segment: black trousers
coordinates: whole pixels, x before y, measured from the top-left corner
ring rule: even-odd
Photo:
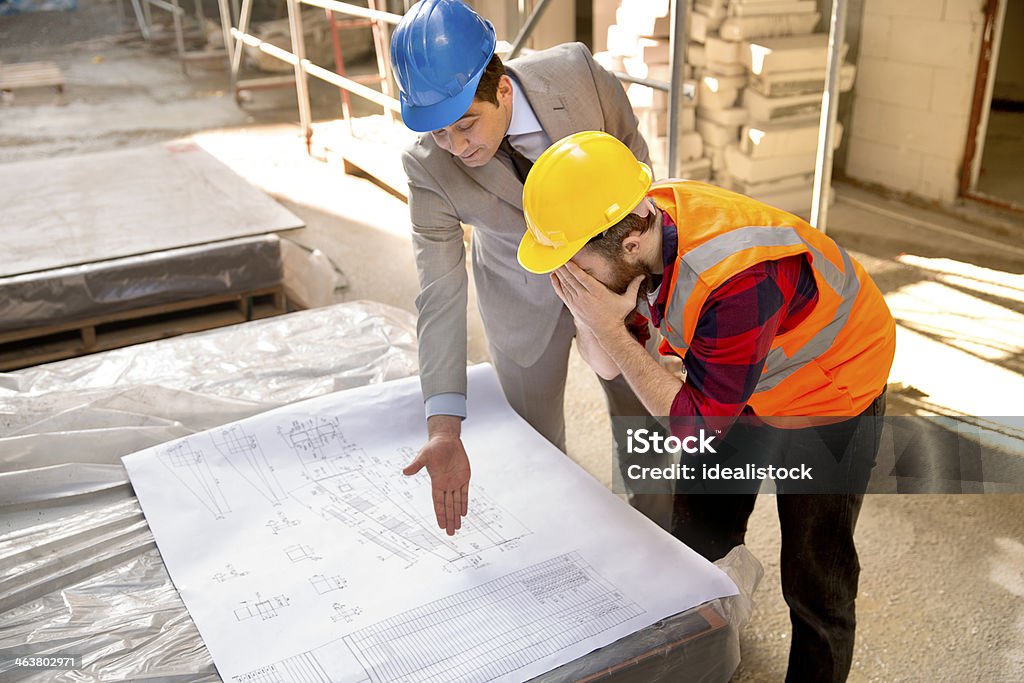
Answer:
[[[793,632],[786,681],[845,682],[851,666],[855,634],[855,607],[860,567],[854,541],[854,533],[868,477],[878,451],[886,398],[884,392],[860,416],[830,426],[801,429],[748,428],[738,423],[725,439],[739,459],[749,454],[748,462],[796,464],[807,461],[836,463],[830,475],[843,471],[848,478],[846,492],[823,494],[800,493],[800,489],[779,481],[776,499],[781,529],[781,578],[783,594],[790,611]],[[735,494],[677,494],[674,499],[673,534],[709,560],[717,560],[744,541],[749,516],[754,508],[756,493]]]

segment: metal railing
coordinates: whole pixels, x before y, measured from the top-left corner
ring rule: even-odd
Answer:
[[[232,26],[226,0],[219,0],[227,49],[232,67],[232,82],[236,83],[241,57],[241,45],[250,45],[273,57],[293,65],[300,117],[308,150],[311,144],[312,130],[308,78],[312,76],[373,102],[389,112],[400,112],[400,105],[397,99],[311,62],[306,57],[301,12],[301,5],[309,5],[340,13],[395,25],[402,21],[402,15],[361,7],[337,0],[285,0],[287,6],[292,47],[291,53],[247,33],[253,0],[242,0],[238,29]],[[835,123],[838,88],[839,51],[842,45],[845,14],[845,0],[833,0],[829,47],[829,58],[823,99],[812,206],[812,223],[824,232],[827,213],[827,200],[830,190],[832,159],[831,145]],[[672,4],[670,43],[670,79],[668,83],[651,79],[633,77],[625,73],[613,72],[618,79],[668,92],[668,168],[670,176],[678,176],[680,166],[678,133],[681,108],[684,104],[686,29],[685,1],[675,0]],[[516,37],[509,58],[514,58],[530,36],[551,0],[539,0]],[[388,48],[374,40],[378,59],[387,59],[380,53]],[[236,41],[233,46],[229,37]]]
[[[670,91],[671,87],[670,83],[662,81],[636,77],[632,76],[627,73],[616,71],[610,72],[620,81],[642,85],[663,91]]]
[[[385,11],[366,8],[335,0],[299,0],[300,3],[322,8],[353,16],[380,21],[393,25],[397,25],[402,19],[402,15],[393,14]]]
[[[291,51],[286,50],[249,33],[253,0],[243,0],[238,18],[238,27],[233,26],[226,0],[219,0],[222,25],[231,66],[231,77],[234,87],[238,90],[243,45],[251,46],[270,56],[293,66],[301,126],[309,149],[312,137],[312,121],[308,77],[314,77],[381,106],[387,112],[401,112],[398,99],[312,62],[306,56],[301,7],[307,5],[339,13],[394,25],[401,21],[402,16],[389,12],[359,6],[337,0],[285,0],[288,15]],[[380,53],[388,47],[374,39],[378,62],[387,72],[388,58]],[[263,79],[278,81],[282,79]]]

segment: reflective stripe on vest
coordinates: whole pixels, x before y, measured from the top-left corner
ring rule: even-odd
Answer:
[[[795,229],[788,227],[747,227],[728,232],[712,239],[686,253],[675,266],[680,269],[662,321],[661,331],[666,340],[678,350],[685,351],[688,346],[681,329],[674,328],[669,321],[682,323],[685,307],[701,275],[730,255],[746,248],[804,245],[813,257],[812,267],[841,300],[832,320],[789,357],[781,347],[772,348],[767,355],[764,371],[754,393],[770,390],[805,364],[817,358],[830,348],[845,325],[860,289],[860,285],[851,259],[845,250],[837,245],[843,261],[842,272],[816,248],[804,240]]]

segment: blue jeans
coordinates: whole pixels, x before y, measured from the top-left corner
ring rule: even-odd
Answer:
[[[866,483],[865,462],[868,472],[877,454],[885,405],[885,391],[858,417],[825,427],[785,430],[760,428],[748,431],[739,424],[738,433],[728,432],[724,442],[732,442],[737,448],[757,450],[756,462],[794,462],[802,451],[826,448],[837,458],[854,465],[850,475],[859,482],[850,492],[827,494],[780,493],[776,498],[781,530],[781,579],[783,595],[789,608],[793,631],[786,680],[793,682],[841,682],[847,679],[852,660],[855,632],[855,605],[860,567],[853,537]],[[728,495],[678,494],[674,498],[673,535],[710,560],[717,560],[744,541],[748,520],[756,500],[756,493]]]

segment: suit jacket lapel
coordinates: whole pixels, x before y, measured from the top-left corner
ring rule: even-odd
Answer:
[[[524,94],[548,137],[554,142],[578,130],[574,125],[563,94],[551,81],[533,69],[522,69],[517,66],[507,65],[507,69],[522,87]]]
[[[507,64],[507,69],[523,89],[525,95],[539,121],[552,142],[560,139],[576,131],[572,123],[564,97],[556,91],[549,80],[532,70],[523,70]],[[470,177],[481,186],[522,211],[522,185],[512,169],[498,158],[492,158],[486,165],[474,168],[468,167],[456,160],[456,164]]]
[[[523,186],[513,170],[506,165],[502,160],[495,157],[482,166],[478,167],[469,167],[457,160],[453,162],[459,167],[471,178],[485,189],[522,211],[522,196]]]

